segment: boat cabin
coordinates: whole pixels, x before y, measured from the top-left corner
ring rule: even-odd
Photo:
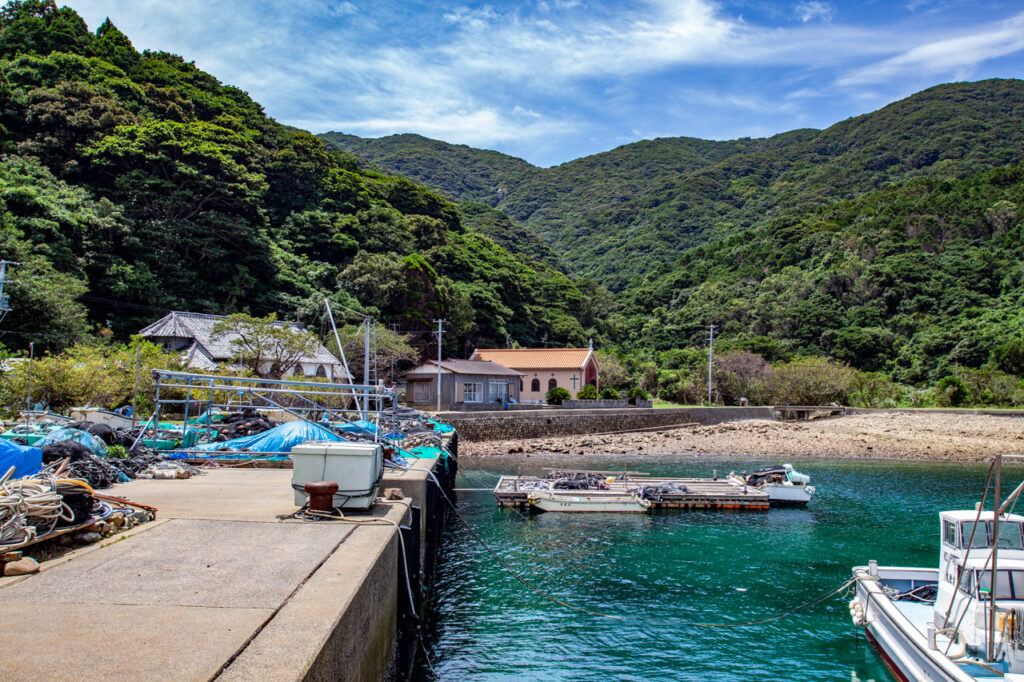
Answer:
[[[993,545],[998,549],[996,564],[997,573],[995,595],[1000,610],[1024,608],[1024,517],[1017,515],[1001,515],[998,525],[998,542],[994,541],[995,525],[992,511],[986,511],[979,514],[973,510],[940,512],[941,540],[938,593],[935,603],[934,620],[936,628],[940,630],[961,619],[985,623],[992,591],[992,575],[991,566]],[[984,626],[975,630],[979,636],[971,637],[965,628],[960,629],[969,644],[980,646],[986,641]]]

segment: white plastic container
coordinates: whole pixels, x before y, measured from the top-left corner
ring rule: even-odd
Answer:
[[[383,449],[380,443],[354,442],[310,441],[294,447],[291,452],[293,467],[292,482],[295,504],[302,507],[308,500],[303,488],[306,482],[322,480],[335,482],[340,486],[333,499],[334,506],[342,509],[355,510],[369,509],[377,495],[377,485],[383,472]]]

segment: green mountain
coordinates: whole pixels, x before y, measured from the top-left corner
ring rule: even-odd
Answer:
[[[360,168],[353,156],[330,151],[317,137],[276,123],[246,94],[172,54],[135,50],[128,38],[107,20],[93,33],[72,9],[57,7],[53,0],[18,0],[0,8],[0,258],[21,263],[10,271],[11,312],[3,322],[3,342],[8,348],[36,344],[57,349],[100,332],[124,338],[170,308],[215,313],[242,311],[296,317],[319,329],[324,296],[345,308],[365,310],[401,330],[424,331],[436,317],[447,319],[447,351],[460,354],[469,345],[504,343],[507,336],[524,341],[580,344],[597,331],[603,312],[580,312],[593,284],[578,285],[557,270],[558,259],[530,233],[510,240],[490,207],[466,208],[468,230],[455,203],[411,180]]]
[[[765,139],[715,142],[684,138],[667,138],[640,142],[550,168],[522,167],[518,159],[407,136],[355,141],[351,137],[325,136],[335,147],[357,154],[387,172],[399,172],[392,159],[403,156],[401,171],[457,199],[484,200],[533,230],[562,255],[571,272],[593,278],[616,291],[672,262],[688,249],[765,224],[779,216],[846,199],[913,178],[957,178],[1024,159],[1024,82],[1017,80],[990,80],[937,86],[873,112],[838,123],[825,130],[798,130]],[[472,157],[474,167],[455,176],[447,170]]]
[[[1003,372],[1022,374],[1021,331],[1024,327],[1024,196],[1024,164],[982,172],[962,180],[919,179],[867,193],[856,199],[828,204],[801,214],[784,216],[752,230],[687,252],[672,269],[631,289],[625,297],[624,335],[641,348],[672,349],[687,341],[700,344],[710,323],[716,324],[723,339],[745,340],[766,354],[825,354],[866,371],[884,371],[903,383],[921,384],[951,373],[954,364],[978,368],[992,358]]]

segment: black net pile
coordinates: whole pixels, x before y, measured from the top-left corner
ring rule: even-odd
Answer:
[[[137,478],[139,473],[164,461],[162,457],[153,450],[141,445],[136,447],[129,458],[123,459],[97,456],[86,446],[75,441],[67,440],[45,446],[42,451],[42,460],[46,465],[68,459],[67,477],[81,479],[94,488],[107,488],[120,481]]]
[[[599,474],[583,472],[573,472],[553,471],[548,474],[548,479],[552,481],[551,488],[562,490],[605,490],[609,488],[603,475]]]
[[[88,447],[75,441],[67,440],[48,445],[42,449],[42,460],[44,464],[51,464],[66,458],[70,461],[66,472],[68,478],[76,478],[84,481],[94,488],[106,488],[111,486],[119,480],[121,470],[111,464],[119,460],[110,460],[94,455]]]
[[[647,485],[641,488],[641,495],[644,499],[659,500],[666,496],[676,496],[688,494],[690,490],[687,486],[674,482],[660,483],[662,484]]]
[[[127,429],[115,429],[106,424],[89,422],[75,422],[68,425],[69,427],[85,431],[95,436],[101,440],[107,445],[118,445],[130,448],[134,440],[131,430]]]
[[[278,422],[272,419],[261,416],[253,410],[249,409],[239,413],[233,413],[226,415],[220,423],[214,427],[220,432],[214,440],[219,441],[231,440],[236,438],[258,434],[278,426]]]

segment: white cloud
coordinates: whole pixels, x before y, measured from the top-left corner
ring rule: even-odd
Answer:
[[[834,22],[835,6],[827,0],[801,0],[783,7],[801,22],[781,27],[753,23],[730,14],[712,0],[643,0],[631,4],[550,0],[528,3],[464,6],[379,0],[217,0],[62,0],[82,13],[93,28],[108,15],[141,48],[162,49],[181,54],[221,79],[246,90],[279,120],[319,131],[330,128],[375,135],[412,131],[454,142],[491,146],[507,141],[549,147],[568,136],[611,139],[638,125],[672,131],[686,117],[636,122],[636,111],[659,107],[672,93],[651,88],[650,82],[677,83],[674,99],[695,102],[711,110],[741,109],[767,118],[778,112],[791,113],[810,98],[838,94],[853,102],[869,88],[884,92],[913,72],[960,75],[984,60],[1021,50],[1024,15],[959,37],[938,23],[861,26]],[[732,84],[714,88],[706,74],[713,71],[725,74],[764,74],[784,90],[777,95],[748,77],[749,93]],[[610,133],[604,126],[615,116],[624,116]]]
[[[807,1],[798,3],[794,8],[794,12],[798,19],[804,23],[817,19],[827,23],[830,22],[835,12],[835,7],[830,3],[817,0],[809,0]]]
[[[923,74],[952,76],[961,79],[966,78],[977,65],[987,60],[1012,54],[1024,50],[1024,12],[1007,20],[985,27],[977,32],[918,45],[898,55],[852,71],[838,79],[837,83],[842,86],[859,85],[889,81],[902,76]]]

